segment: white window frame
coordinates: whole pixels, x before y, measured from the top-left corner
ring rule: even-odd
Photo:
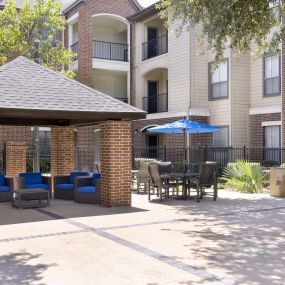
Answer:
[[[213,71],[212,73],[214,63],[212,62],[211,61],[208,65],[209,83],[209,101],[215,100],[219,100],[228,99],[229,97],[229,60],[230,59],[226,58],[223,63],[226,63],[227,71],[227,80],[216,82],[214,83],[212,82],[213,78]],[[227,85],[227,94],[228,95],[224,96],[213,97],[213,85],[219,85],[223,84],[226,83]],[[218,67],[215,68],[219,69],[220,68],[220,64]]]
[[[280,96],[281,94],[281,65],[280,52],[277,53],[264,55],[263,58],[263,97]],[[279,68],[278,66],[279,75],[274,77],[266,77],[266,59],[271,58],[276,56],[278,56],[278,58]],[[266,82],[267,80],[271,80],[275,79],[278,78],[279,80],[279,86],[278,84],[279,89],[278,92],[266,94]]]

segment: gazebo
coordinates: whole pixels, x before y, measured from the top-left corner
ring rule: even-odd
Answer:
[[[101,183],[101,200],[102,204],[109,207],[131,205],[131,120],[145,118],[145,112],[75,81],[60,75],[42,66],[31,61],[21,56],[0,68],[0,125],[29,126],[51,126],[51,175],[64,175],[75,169],[75,154],[74,127],[96,124],[100,124]],[[6,176],[14,176],[26,170],[26,158],[27,146],[22,142],[6,142]]]

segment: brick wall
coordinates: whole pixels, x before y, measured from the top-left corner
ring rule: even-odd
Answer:
[[[279,113],[270,113],[270,114],[250,115],[250,121],[249,119],[250,125],[250,146],[252,146],[263,147],[264,143],[264,136],[263,131],[262,122],[271,121],[280,121],[281,119],[281,114]]]
[[[57,126],[51,128],[51,171],[52,175],[66,175],[73,171],[75,166],[75,152],[74,131],[74,127],[61,127]]]
[[[281,113],[268,113],[270,114],[250,115],[249,122],[250,123],[249,130],[250,146],[254,147],[250,153],[250,155],[249,159],[252,160],[263,160],[264,155],[262,147],[264,146],[264,131],[262,126],[262,122],[271,121],[280,121],[281,119]]]
[[[10,142],[6,142],[6,176],[9,177],[14,177],[19,175],[19,173],[26,172],[27,156],[27,147],[28,149],[26,142],[14,141],[8,141]]]
[[[78,32],[78,41],[79,45],[78,60],[78,70],[77,79],[82,83],[92,87],[92,66],[92,40],[93,20],[92,16],[96,14],[102,13],[106,13],[118,15],[125,18],[139,11],[138,10],[134,3],[130,0],[110,0],[106,1],[102,0],[89,0],[84,3],[80,4],[67,14],[67,18],[68,18],[79,11]],[[68,28],[65,31],[65,43],[68,47]]]
[[[25,126],[0,126],[0,150],[1,152],[4,148],[4,143],[8,141],[25,141],[30,149],[32,148],[32,134],[31,127]]]
[[[131,205],[131,122],[127,121],[107,121],[100,124],[101,163],[101,204],[108,207],[119,206],[127,206]]]

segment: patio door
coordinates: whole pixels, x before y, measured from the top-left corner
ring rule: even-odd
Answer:
[[[147,46],[148,54],[148,58],[151,58],[156,56],[156,49],[157,33],[157,29],[153,28],[148,28],[147,36],[148,42],[148,48]]]
[[[157,113],[157,105],[158,87],[158,82],[156,81],[148,81],[148,112],[149,114],[153,113]]]
[[[264,127],[264,144],[265,148],[264,153],[264,160],[271,161],[275,161],[276,165],[280,165],[281,163],[281,154],[280,147],[281,143],[280,132],[280,126],[268,126]]]
[[[157,135],[148,135],[147,138],[148,154],[149,158],[158,158],[158,154],[159,140],[159,136]]]

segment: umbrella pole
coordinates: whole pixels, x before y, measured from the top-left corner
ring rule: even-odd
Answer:
[[[183,167],[183,172],[187,171],[186,170],[185,167],[186,169],[186,161],[187,159],[186,146],[187,148],[186,143],[186,129],[184,129],[184,140],[183,138],[184,142],[184,152]]]

